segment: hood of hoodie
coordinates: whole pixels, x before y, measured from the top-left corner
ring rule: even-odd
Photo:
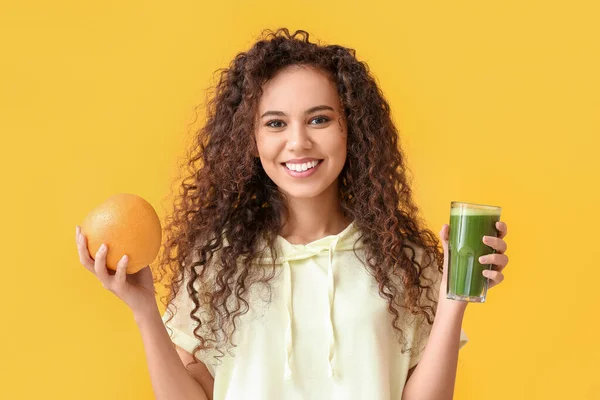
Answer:
[[[335,340],[332,316],[333,312],[333,303],[335,292],[335,256],[337,252],[348,251],[362,248],[361,234],[353,221],[343,231],[336,235],[330,235],[304,245],[300,244],[292,244],[278,234],[275,241],[275,246],[279,249],[275,264],[283,267],[283,292],[287,313],[287,322],[285,334],[285,352],[284,379],[291,379],[292,373],[290,366],[290,360],[293,349],[292,324],[294,323],[292,303],[292,283],[291,279],[290,262],[310,258],[323,253],[328,254],[328,268],[327,281],[329,306],[327,319],[328,323],[328,332],[329,352],[328,357],[329,377],[333,377],[335,373],[332,363],[335,353]],[[258,264],[272,265],[274,260],[271,256],[264,256],[254,261]]]

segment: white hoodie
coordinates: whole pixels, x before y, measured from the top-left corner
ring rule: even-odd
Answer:
[[[423,351],[402,353],[402,345],[392,325],[393,316],[389,313],[387,300],[380,296],[377,283],[360,261],[364,259],[359,231],[352,222],[348,227],[338,234],[325,237],[304,245],[291,244],[281,236],[276,237],[276,245],[280,250],[276,263],[279,273],[270,282],[271,294],[262,286],[254,286],[248,291],[250,311],[239,318],[234,339],[237,346],[217,361],[213,356],[220,353],[213,350],[201,351],[195,354],[207,367],[215,379],[214,399],[304,400],[309,399],[346,400],[379,400],[400,399],[409,368],[417,365]],[[188,316],[194,305],[183,289],[174,302],[178,311],[170,322],[166,323],[174,343],[191,353],[198,342],[193,335],[194,323]],[[399,321],[407,341],[407,348],[424,349],[431,327],[400,309],[401,317]],[[255,260],[256,267],[271,265],[273,260],[268,257]],[[416,253],[416,260],[421,260],[423,249],[410,242]],[[461,332],[461,348],[467,341],[465,334]],[[166,321],[169,314],[165,313],[162,320]],[[409,258],[413,252],[406,250]]]

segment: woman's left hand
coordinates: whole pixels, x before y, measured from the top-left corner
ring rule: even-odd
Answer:
[[[492,270],[484,270],[483,275],[489,279],[489,289],[501,283],[504,279],[503,271],[506,267],[509,261],[508,257],[505,253],[507,249],[507,243],[503,240],[507,234],[507,224],[499,220],[495,225],[499,232],[499,237],[483,236],[483,243],[496,250],[494,254],[490,254],[480,257],[479,262],[482,264],[492,264]],[[440,299],[445,299],[446,295],[448,263],[449,257],[448,252],[449,230],[449,224],[444,224],[440,232],[440,237],[444,251],[444,270],[440,290]]]

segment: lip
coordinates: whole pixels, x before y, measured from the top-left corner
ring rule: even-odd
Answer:
[[[312,161],[321,161],[323,160],[319,159],[307,157],[305,158],[295,159],[291,159],[287,161],[286,160],[283,164],[287,163],[300,164]]]
[[[324,161],[320,160],[316,167],[300,172],[289,170],[285,164],[286,163],[282,164],[282,168],[291,176],[297,178],[304,178],[310,176],[316,172],[320,167]]]

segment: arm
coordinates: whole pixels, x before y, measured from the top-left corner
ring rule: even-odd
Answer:
[[[211,398],[205,392],[202,385],[192,375],[193,371],[188,371],[173,344],[164,325],[157,307],[150,312],[140,315],[133,315],[140,330],[146,356],[153,389],[157,400],[207,400]]]
[[[457,369],[458,354],[462,321],[466,308],[466,303],[460,303],[452,300],[440,299],[439,306],[429,338],[420,362],[411,371],[403,392],[402,400],[435,400],[452,399]]]
[[[421,360],[417,366],[410,370],[401,400],[407,400],[452,399],[456,375],[462,321],[468,303],[446,299],[446,291],[448,268],[448,253],[449,225],[444,224],[440,233],[444,254],[444,265],[439,294],[438,307],[430,335]],[[481,262],[494,264],[494,270],[484,271],[484,275],[490,280],[488,289],[502,282],[504,278],[502,272],[508,262],[508,257],[504,254],[507,248],[507,244],[503,239],[507,234],[507,225],[503,222],[495,222],[499,233],[498,238],[486,236],[482,238],[483,242],[494,249],[497,253],[488,255]]]
[[[114,275],[110,274],[106,266],[107,247],[103,245],[96,253],[95,259],[91,258],[87,245],[87,239],[78,225],[76,231],[76,242],[80,263],[100,280],[104,288],[110,291],[126,303],[133,313],[136,322],[140,331],[145,351],[153,389],[157,400],[203,400],[212,399],[212,391],[214,382],[204,363],[198,362],[185,368],[194,359],[192,355],[180,349],[176,350],[162,321],[155,299],[155,292],[152,272],[148,266],[133,274],[126,274],[128,260],[126,256],[122,257],[117,264],[117,270]]]
[[[178,346],[176,346],[177,353],[191,376],[201,385],[209,400],[213,400],[214,384],[214,379],[205,364],[195,359],[194,356]]]

